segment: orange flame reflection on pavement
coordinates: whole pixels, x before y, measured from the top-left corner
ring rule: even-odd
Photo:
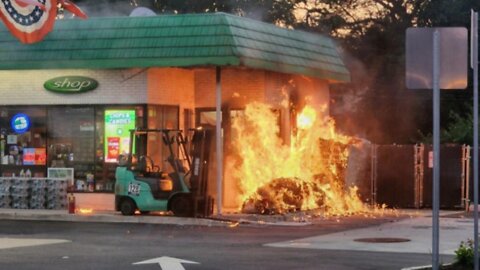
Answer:
[[[93,209],[89,208],[79,208],[78,211],[80,214],[89,214],[93,213]]]

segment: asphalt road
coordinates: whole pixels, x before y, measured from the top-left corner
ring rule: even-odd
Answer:
[[[187,260],[198,264],[190,263],[163,265],[163,270],[238,269],[398,269],[404,267],[429,264],[432,258],[427,254],[413,254],[305,249],[264,247],[264,244],[295,239],[329,233],[387,221],[356,218],[348,218],[341,220],[333,220],[306,226],[250,226],[222,227],[202,227],[142,224],[119,224],[31,221],[0,221],[0,270],[13,269],[17,270],[36,269],[82,270],[91,269],[132,269],[137,270],[162,269],[158,263],[150,264],[132,264],[139,262],[165,256]],[[63,239],[64,243],[49,244],[11,248],[2,248],[1,241],[19,242],[28,239],[46,239]]]

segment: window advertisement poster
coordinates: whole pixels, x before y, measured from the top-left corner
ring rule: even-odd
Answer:
[[[105,139],[104,144],[105,158],[105,162],[113,163],[118,162],[119,155],[129,154],[130,138],[130,130],[135,128],[135,110],[105,110]]]
[[[23,164],[26,165],[46,165],[46,149],[44,148],[24,148],[23,151]]]
[[[23,164],[26,165],[34,165],[35,163],[35,149],[33,148],[24,148],[23,151]]]

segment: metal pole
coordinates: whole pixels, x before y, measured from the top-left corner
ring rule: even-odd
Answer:
[[[461,201],[461,206],[462,208],[465,207],[465,198],[466,171],[466,164],[467,160],[466,155],[466,146],[464,143],[462,146],[462,155],[461,162],[462,166],[461,171],[461,197],[460,195]]]
[[[478,187],[478,163],[479,161],[478,150],[479,145],[478,144],[478,13],[472,11],[472,34],[473,32],[472,41],[472,63],[474,76],[473,80],[474,102],[474,112],[473,127],[474,131],[473,146],[473,161],[474,191],[474,237],[474,269],[479,270],[478,238]]]
[[[439,192],[439,180],[440,150],[440,90],[439,86],[440,72],[440,49],[439,51],[440,32],[436,29],[433,34],[433,192],[432,235],[432,269],[437,270],[439,266]]]
[[[220,216],[222,213],[222,201],[223,191],[222,187],[223,179],[223,145],[222,122],[222,99],[221,76],[221,68],[216,66],[216,160],[217,170],[216,174],[217,184],[217,211]]]
[[[471,146],[467,146],[466,152],[467,159],[465,163],[466,163],[466,180],[465,178],[466,183],[465,200],[465,206],[466,212],[469,212],[470,198],[469,194],[470,186],[470,181],[469,183],[470,175],[470,170],[471,152]]]
[[[376,205],[376,149],[377,145],[373,144],[372,143],[371,150],[371,180],[370,178],[371,184],[370,182],[371,188],[371,204],[372,206]]]

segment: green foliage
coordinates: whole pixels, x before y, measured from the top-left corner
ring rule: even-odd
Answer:
[[[303,28],[334,35],[344,47],[346,61],[352,74],[352,85],[342,86],[341,92],[331,92],[337,96],[352,94],[362,100],[354,107],[349,104],[343,105],[352,109],[350,113],[344,110],[342,118],[348,118],[354,127],[349,127],[350,133],[363,134],[371,141],[377,143],[409,143],[416,138],[418,129],[424,134],[431,132],[432,118],[431,104],[432,100],[431,91],[407,90],[405,84],[405,32],[408,27],[417,27],[470,26],[470,9],[480,10],[480,0],[402,0],[325,0],[316,2],[316,6],[304,4],[303,8],[307,15],[301,24]],[[472,90],[442,93],[442,127],[446,127],[443,137],[445,141],[464,142],[470,141],[468,133],[468,118],[463,120],[466,101],[471,100]],[[337,102],[335,106],[341,106],[342,102]],[[305,0],[304,3],[313,2]]]
[[[472,106],[469,104],[464,104],[465,111],[461,114],[453,110],[449,110],[449,116],[447,120],[447,127],[441,130],[441,134],[440,138],[442,143],[454,143],[472,145],[473,141],[473,117]],[[420,142],[430,144],[432,143],[432,136],[431,132],[425,134],[419,130],[418,131],[415,142]]]
[[[466,106],[466,109],[469,109],[469,113],[463,117],[458,113],[454,111],[450,111],[450,120],[447,128],[442,131],[442,141],[447,142],[459,143],[466,144],[472,144],[473,138],[473,116],[471,107]]]
[[[288,26],[294,25],[295,19],[295,7],[296,1],[286,0],[131,0],[127,1],[123,0],[97,0],[95,1],[81,0],[74,1],[81,7],[87,11],[88,15],[92,17],[103,16],[121,16],[127,15],[136,7],[140,6],[147,7],[154,10],[158,14],[175,14],[196,13],[225,12],[233,14],[252,18],[263,21],[282,24]]]
[[[468,242],[461,241],[459,248],[455,251],[455,263],[462,266],[466,267],[468,269],[473,269],[474,261],[474,244],[473,240],[470,239],[466,241]]]

